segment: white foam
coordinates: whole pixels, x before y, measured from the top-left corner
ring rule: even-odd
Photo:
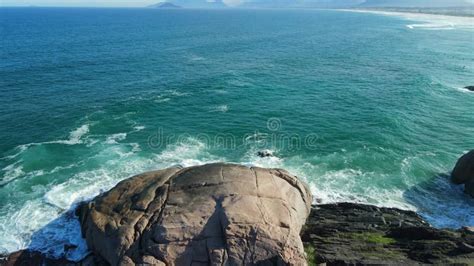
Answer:
[[[28,147],[27,145],[20,145],[16,147],[15,146],[15,150],[18,150],[18,152],[14,154],[10,155],[0,158],[0,160],[4,160],[13,159],[17,157],[29,148]]]
[[[20,206],[9,208],[8,213],[0,217],[0,248],[6,248],[9,252],[28,247],[56,256],[65,256],[69,259],[78,260],[87,254],[77,221],[68,211],[78,202],[90,199],[111,188],[123,179],[141,172],[178,165],[185,167],[220,161],[229,161],[225,158],[214,155],[206,143],[194,138],[187,138],[177,143],[168,145],[164,150],[160,151],[151,158],[144,158],[135,153],[139,150],[139,143],[118,143],[114,145],[107,145],[107,140],[102,139],[100,152],[88,158],[96,168],[81,171],[73,175],[65,181],[35,188],[35,193],[41,196]],[[320,160],[321,164],[313,164],[297,156],[284,158],[274,157],[259,158],[257,151],[263,149],[257,140],[253,141],[258,136],[250,136],[248,144],[253,145],[238,162],[256,166],[286,169],[309,183],[311,190],[317,203],[328,203],[346,201],[415,210],[415,205],[406,201],[404,191],[400,189],[387,189],[375,187],[360,188],[360,182],[368,181],[376,175],[379,179],[388,177],[349,168],[334,170],[327,170],[323,162],[342,155],[338,153]],[[446,199],[447,205],[434,198],[430,198],[429,192],[425,198],[420,198],[432,212],[426,215],[431,222],[438,221],[435,225],[445,225],[456,227],[462,224],[474,224],[474,211],[466,211],[467,207],[466,202]],[[417,157],[405,159],[401,166],[409,172],[412,164],[417,162]],[[64,243],[78,246],[69,252],[64,252]],[[349,157],[355,155],[345,151],[342,156]],[[79,163],[64,167],[68,168],[83,164]],[[441,184],[439,189],[446,190],[445,184]],[[445,193],[461,195],[459,191]],[[54,168],[51,172],[62,170]],[[84,134],[77,139],[82,140]],[[272,151],[278,155],[278,150]],[[17,165],[8,169],[14,169]],[[423,214],[426,210],[420,210]]]
[[[121,155],[134,148],[127,144],[121,144],[112,146],[106,145],[94,156],[89,157],[87,161],[92,161],[92,165],[100,165],[99,168],[76,173],[64,182],[47,185],[38,185],[32,188],[35,199],[26,202],[19,206],[2,206],[2,211],[6,211],[0,218],[0,249],[5,249],[10,252],[26,248],[31,248],[53,256],[65,256],[71,260],[78,260],[86,255],[86,246],[82,241],[80,229],[76,219],[69,216],[66,211],[71,209],[75,204],[81,201],[91,199],[105,190],[109,189],[123,179],[143,171],[159,168],[153,160],[142,158],[131,153],[125,157]],[[41,170],[26,173],[26,176],[50,174],[82,164],[79,163],[63,167],[56,167],[48,172]],[[78,246],[68,252],[64,253],[64,243]]]
[[[81,229],[79,221],[74,215],[73,211],[69,211],[50,222],[40,230],[34,233],[28,248],[33,250],[37,250],[54,258],[60,258],[64,257],[71,261],[80,261],[89,253],[86,241],[82,237]],[[65,249],[65,246],[70,246],[70,249]]]
[[[89,132],[89,124],[85,124],[70,133],[69,141],[72,143],[79,143],[82,137]]]
[[[474,91],[471,91],[465,88],[460,87],[456,87],[454,88],[460,92],[468,94],[474,94]]]
[[[166,95],[175,96],[181,97],[179,96],[186,96],[190,94],[186,92],[182,92],[175,90],[167,90],[163,93]]]
[[[220,161],[225,161],[225,159],[217,157],[209,153],[207,150],[206,144],[194,138],[187,138],[185,140],[175,144],[168,145],[164,151],[159,154],[155,156],[154,160],[159,163],[165,167],[175,165],[180,165],[185,167]]]
[[[76,167],[82,163],[82,161],[77,161],[79,162],[75,163],[65,166],[58,166],[54,168],[49,172],[42,172],[45,174],[53,174],[63,170],[70,169]]]
[[[44,197],[45,202],[62,210],[66,210],[76,203],[90,199],[99,194],[105,189],[112,187],[117,182],[114,177],[114,173],[106,169],[99,169],[82,172],[75,175],[65,182],[51,187]]]
[[[227,90],[221,89],[216,89],[212,90],[209,90],[217,94],[227,94],[228,92]]]
[[[100,142],[100,140],[96,139],[88,139],[87,143],[86,141],[86,146],[89,147],[91,147]]]
[[[250,145],[254,143],[258,144],[259,143],[265,142],[268,139],[269,135],[270,134],[266,133],[256,132],[256,133],[249,135],[245,137],[245,143],[246,145]]]
[[[27,248],[40,251],[49,256],[56,258],[65,257],[73,261],[77,261],[83,258],[87,251],[87,245],[81,236],[81,232],[78,220],[70,213],[59,217],[59,211],[52,206],[46,205],[37,199],[25,203],[22,208],[18,210],[0,218],[1,229],[0,232],[1,246],[9,252]],[[64,248],[65,243],[77,247],[65,253]]]
[[[133,128],[135,132],[141,131],[145,129],[147,127],[143,126],[134,126]]]
[[[23,170],[23,166],[18,164],[22,163],[20,162],[16,162],[7,166],[2,169],[5,173],[2,179],[1,181],[0,179],[0,186],[4,185],[8,183],[25,174]]]
[[[4,168],[3,170],[6,170],[4,177],[0,182],[0,186],[4,185],[20,177],[24,178],[28,178],[46,175],[49,174],[53,174],[63,170],[70,169],[79,165],[82,162],[80,162],[65,166],[59,166],[55,167],[50,171],[46,171],[42,169],[33,171],[29,171],[25,172],[23,169],[23,165],[21,165],[22,161],[20,160]]]
[[[177,90],[166,90],[162,92],[159,95],[155,96],[155,98],[154,102],[159,103],[164,103],[170,101],[171,101],[172,98],[181,97],[190,95],[190,93],[185,92],[181,92]]]
[[[70,138],[66,140],[50,141],[52,142],[36,143],[37,144],[49,144],[54,143],[70,145],[80,144],[84,142],[82,142],[81,138],[89,132],[89,128],[90,126],[89,124],[85,124],[70,132],[69,137]]]
[[[306,181],[309,185],[314,198],[314,203],[326,203],[349,202],[371,204],[378,206],[391,207],[414,210],[415,208],[404,200],[403,195],[403,191],[398,189],[388,190],[381,188],[372,188],[368,187],[363,191],[356,191],[355,188],[359,187],[358,182],[369,177],[372,173],[365,173],[360,170],[348,168],[339,170],[321,170],[319,165],[314,165],[297,156],[290,158],[266,157],[262,158],[257,155],[258,148],[251,148],[244,157],[244,165],[271,168],[280,168],[285,169]]]
[[[443,167],[426,159],[436,154],[428,152],[405,158],[401,163],[403,186],[399,188],[395,186],[385,187],[376,186],[378,180],[390,180],[392,176],[374,172],[365,172],[358,169],[348,168],[336,170],[327,169],[326,162],[333,161],[331,157],[336,156],[340,160],[340,154],[329,155],[329,157],[319,158],[320,164],[312,164],[298,156],[286,158],[278,158],[272,157],[260,158],[255,154],[258,149],[254,147],[249,150],[243,159],[246,165],[285,169],[306,181],[309,185],[316,203],[327,203],[350,202],[375,205],[381,207],[390,207],[408,210],[416,211],[435,226],[442,227],[457,228],[468,225],[474,225],[474,201],[464,194],[461,187],[451,184],[447,178],[435,177],[427,182],[427,189],[423,189],[419,184],[414,183],[410,189],[404,187],[414,181],[409,178],[414,168],[418,168],[421,164],[435,172],[443,172]],[[345,151],[343,156],[353,157],[358,155],[352,153],[348,155]],[[365,182],[367,186],[360,185]]]
[[[80,144],[84,143],[83,138],[86,134],[88,134],[90,129],[90,125],[89,124],[85,124],[74,130],[69,133],[69,138],[65,140],[58,140],[43,142],[36,143],[32,143],[21,145],[17,148],[19,148],[21,153],[25,151],[30,147],[33,146],[37,146],[47,144],[58,144],[73,145]]]
[[[119,143],[116,141],[121,141],[126,139],[127,135],[127,133],[116,133],[118,134],[114,134],[108,137],[107,138],[106,143],[109,144],[115,144]]]
[[[150,169],[160,169],[179,164],[185,167],[195,165],[218,161],[219,159],[206,152],[206,146],[201,142],[191,138],[183,142],[171,145],[161,153],[155,156],[154,160],[144,159],[127,153],[128,158],[123,158],[119,152],[126,148],[112,147],[103,151],[97,158],[110,157],[108,161],[103,164],[103,168],[77,173],[65,182],[51,187],[43,198],[45,202],[62,210],[66,210],[76,203],[82,201],[90,199],[104,191],[109,189],[122,179]],[[119,154],[119,158],[114,157],[114,153]]]
[[[215,106],[210,108],[210,111],[213,112],[220,112],[224,113],[228,111],[229,109],[230,108],[226,105],[218,105],[220,106]]]
[[[409,24],[406,26],[410,29],[438,30],[465,29],[474,29],[474,18],[472,17],[450,16],[446,15],[426,14],[420,13],[398,12],[381,11],[369,10],[353,10],[349,9],[341,11],[345,11],[365,13],[370,13],[383,15],[390,16],[394,16],[408,20],[415,21],[419,21],[424,23]]]
[[[142,150],[139,144],[137,143],[130,143],[128,144],[132,147],[132,151],[133,153],[140,152]]]
[[[27,201],[20,209],[8,212],[8,215],[2,215],[0,218],[0,224],[1,228],[0,232],[1,246],[10,252],[26,248],[30,242],[30,238],[34,231],[35,231],[46,224],[52,219],[57,216],[57,212],[51,207],[43,206],[40,201],[36,200],[32,201]]]
[[[320,176],[316,177],[312,176],[305,178],[309,184],[315,203],[321,204],[325,204],[343,202],[349,202],[363,204],[369,204],[381,207],[388,207],[397,208],[405,210],[415,210],[415,207],[405,201],[403,190],[394,188],[390,189],[379,188],[374,186],[368,186],[361,190],[358,182],[362,182],[372,173],[365,173],[359,170],[352,169],[351,168],[338,170],[328,171]],[[318,167],[312,166],[313,169]]]
[[[27,151],[31,147],[44,145],[51,144],[56,144],[73,145],[80,144],[84,143],[83,138],[89,132],[90,124],[84,124],[69,133],[69,138],[65,140],[58,140],[35,143],[32,143],[20,145],[15,148],[18,152],[12,155],[0,159],[6,160],[11,160],[16,158],[20,155]],[[25,173],[21,164],[23,160],[19,160],[7,166],[2,169],[5,173],[2,180],[0,180],[0,186],[8,183],[22,176],[34,176],[43,175],[44,173],[42,170]],[[118,140],[123,136],[122,135],[112,136]],[[113,141],[112,139],[109,141]]]
[[[202,61],[206,59],[204,57],[193,54],[189,57],[190,61]]]
[[[250,87],[254,85],[249,81],[245,81],[240,79],[234,79],[232,80],[228,80],[227,83],[233,86],[242,87]]]
[[[162,103],[167,102],[171,100],[170,98],[162,97],[163,96],[158,96],[156,100],[154,102],[158,103]]]
[[[426,23],[422,24],[412,24],[406,25],[407,28],[412,29],[416,29],[435,30],[451,30],[456,29],[456,26],[454,24],[450,23],[441,24],[439,23]]]
[[[424,186],[417,185],[410,188],[407,197],[409,204],[412,204],[421,215],[429,222],[435,226],[439,227],[458,228],[462,226],[474,226],[474,207],[474,200],[464,193],[462,186],[457,186],[451,183],[447,177],[437,177]]]

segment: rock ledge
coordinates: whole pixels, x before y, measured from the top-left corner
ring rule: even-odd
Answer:
[[[301,235],[309,257],[309,261],[331,265],[423,265],[427,264],[448,265],[474,265],[474,229],[468,227],[458,230],[440,230],[432,227],[414,212],[390,208],[383,208],[367,205],[348,203],[341,203],[314,206]]]

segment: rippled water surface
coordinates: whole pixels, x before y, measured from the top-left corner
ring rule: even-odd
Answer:
[[[435,226],[452,227],[474,224],[474,202],[462,193],[462,188],[451,185],[446,177],[461,154],[474,146],[474,94],[460,88],[474,84],[474,30],[464,26],[431,27],[419,21],[373,14],[310,10],[194,10],[1,8],[0,13],[1,35],[0,78],[0,249],[11,251],[27,247],[48,251],[53,255],[63,255],[62,242],[67,241],[80,246],[68,254],[68,258],[80,258],[85,251],[76,220],[68,210],[77,202],[88,199],[111,187],[124,178],[144,171],[179,164],[186,166],[218,161],[236,162],[251,165],[284,168],[305,179],[310,185],[316,200],[320,202],[352,201],[417,210]],[[278,157],[260,158],[255,153],[263,149],[273,150]]]

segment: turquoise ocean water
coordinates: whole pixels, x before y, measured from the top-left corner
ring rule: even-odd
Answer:
[[[91,198],[125,178],[144,171],[180,164],[186,166],[222,161],[286,169],[308,181],[317,202],[352,201],[417,210],[433,225],[441,227],[457,227],[474,224],[474,201],[463,194],[461,187],[451,185],[447,177],[460,154],[474,147],[474,94],[459,88],[474,84],[474,30],[470,27],[456,26],[442,27],[433,23],[373,14],[314,10],[198,10],[1,8],[0,99],[0,251],[13,251],[28,247],[48,252],[52,255],[63,255],[63,242],[79,245],[66,256],[75,260],[85,254],[85,244],[81,241],[78,224],[70,210],[77,202]],[[277,157],[260,159],[255,153],[263,149],[273,150]]]

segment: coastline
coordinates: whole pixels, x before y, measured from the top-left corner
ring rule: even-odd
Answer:
[[[383,10],[365,9],[338,9],[339,11],[361,13],[367,13],[381,15],[398,17],[404,19],[413,21],[424,22],[423,24],[410,24],[406,26],[409,28],[421,28],[444,29],[465,28],[470,29],[474,29],[474,16],[468,16],[445,14],[437,14],[420,12],[400,11]]]
[[[415,212],[392,208],[379,207],[371,205],[343,202],[338,203],[312,205],[310,213],[300,233],[307,264],[310,266],[317,265],[397,265],[401,264],[414,265],[436,264],[441,265],[469,265],[474,258],[474,227],[467,226],[457,229],[444,229],[434,228]],[[64,257],[53,257],[40,251],[29,249],[24,249],[7,254],[0,254],[0,264],[5,266],[24,265],[39,265],[104,266],[109,264],[101,255],[95,252],[87,252],[79,260],[70,260]],[[73,250],[77,247],[65,243],[64,248]]]
[[[343,202],[327,204],[312,204],[313,197],[306,182],[282,169],[253,167],[227,163],[216,163],[184,168],[175,167],[142,173],[124,180],[108,191],[80,204],[72,210],[71,216],[79,222],[82,236],[89,249],[73,259],[67,255],[80,248],[77,244],[64,242],[62,252],[57,254],[42,251],[31,247],[8,254],[0,254],[0,265],[125,265],[146,264],[151,265],[186,264],[197,261],[208,264],[212,262],[244,264],[265,260],[270,265],[290,264],[303,265],[391,265],[406,264],[469,265],[474,258],[474,226],[466,225],[458,229],[435,228],[416,212],[364,204]],[[463,179],[470,165],[470,154],[456,165],[457,178]],[[247,254],[248,250],[256,251],[257,259],[238,255]],[[42,230],[55,230],[47,225]],[[162,248],[154,248],[159,242]]]
[[[463,187],[450,183],[449,177],[456,158],[469,147],[473,147],[472,92],[464,86],[473,84],[472,30],[436,30],[438,26],[384,15],[347,13],[334,10],[306,10],[207,12],[161,12],[160,16],[139,10],[10,10],[5,13],[8,28],[19,28],[5,33],[8,71],[4,75],[7,84],[5,118],[2,147],[0,192],[1,208],[0,253],[37,248],[49,255],[67,253],[68,259],[87,250],[74,209],[79,203],[104,193],[126,178],[141,172],[181,165],[185,167],[218,162],[234,162],[248,166],[287,169],[308,183],[317,203],[355,202],[415,211],[436,228],[460,228],[465,225],[474,225],[474,201],[461,192]],[[192,18],[199,18],[199,23],[189,23]],[[69,23],[56,23],[63,18]],[[36,21],[44,17],[44,24]]]

